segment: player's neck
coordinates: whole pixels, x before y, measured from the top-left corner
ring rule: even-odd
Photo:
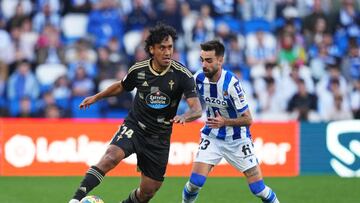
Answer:
[[[153,60],[151,62],[151,67],[154,71],[158,73],[162,73],[167,67],[163,67],[158,64]]]

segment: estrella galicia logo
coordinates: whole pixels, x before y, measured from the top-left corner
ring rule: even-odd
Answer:
[[[151,93],[146,96],[146,100],[145,100],[147,105],[152,108],[157,109],[161,109],[166,107],[170,104],[170,100],[169,96],[164,93],[160,92],[161,91],[156,91]]]
[[[332,122],[327,125],[326,139],[326,144],[329,151],[334,157],[330,160],[330,164],[333,169],[339,176],[344,177],[360,177],[360,121],[356,120],[347,120],[343,121]]]

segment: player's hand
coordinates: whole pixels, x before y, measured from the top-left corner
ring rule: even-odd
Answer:
[[[95,94],[94,96],[87,97],[83,100],[79,106],[80,109],[84,109],[89,108],[89,106],[97,101],[96,96],[95,98]]]
[[[211,117],[208,117],[206,123],[206,125],[210,127],[211,128],[219,128],[225,125],[225,119],[222,117],[218,111],[216,111],[215,114],[215,118]]]
[[[178,123],[184,125],[185,125],[186,120],[184,116],[178,115],[177,115],[172,119],[170,119],[170,122],[174,123]]]

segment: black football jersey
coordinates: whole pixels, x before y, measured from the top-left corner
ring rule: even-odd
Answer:
[[[197,97],[197,93],[195,83],[192,75],[190,71],[177,61],[172,60],[170,66],[161,73],[158,73],[151,68],[151,58],[134,64],[129,70],[127,75],[122,81],[122,85],[126,91],[132,91],[135,87],[137,90],[133,105],[126,119],[127,122],[135,123],[147,132],[158,135],[168,135],[171,133],[172,125],[170,121],[176,114],[179,102],[184,94],[185,98]]]

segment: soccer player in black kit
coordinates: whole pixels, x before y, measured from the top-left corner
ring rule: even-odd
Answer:
[[[133,102],[132,108],[119,129],[113,138],[105,153],[97,164],[90,167],[73,197],[69,203],[77,203],[101,182],[106,173],[118,165],[120,161],[132,154],[136,153],[138,162],[136,163],[141,172],[141,177],[140,186],[132,191],[129,196],[123,203],[129,203],[148,202],[155,194],[162,184],[168,161],[170,142],[170,137],[172,130],[172,123],[178,123],[183,124],[194,120],[200,117],[202,112],[201,105],[197,95],[196,88],[193,77],[189,70],[172,58],[174,47],[174,42],[177,38],[176,32],[174,28],[170,26],[162,24],[157,24],[154,28],[150,29],[150,33],[145,42],[145,49],[151,58],[134,64],[129,70],[127,75],[120,81],[116,82],[106,89],[92,96],[85,98],[80,105],[80,108],[86,108],[97,101],[103,98],[117,95],[124,91],[130,91],[137,87],[137,92]],[[176,115],[178,105],[183,94],[189,107],[188,111],[181,115]]]

